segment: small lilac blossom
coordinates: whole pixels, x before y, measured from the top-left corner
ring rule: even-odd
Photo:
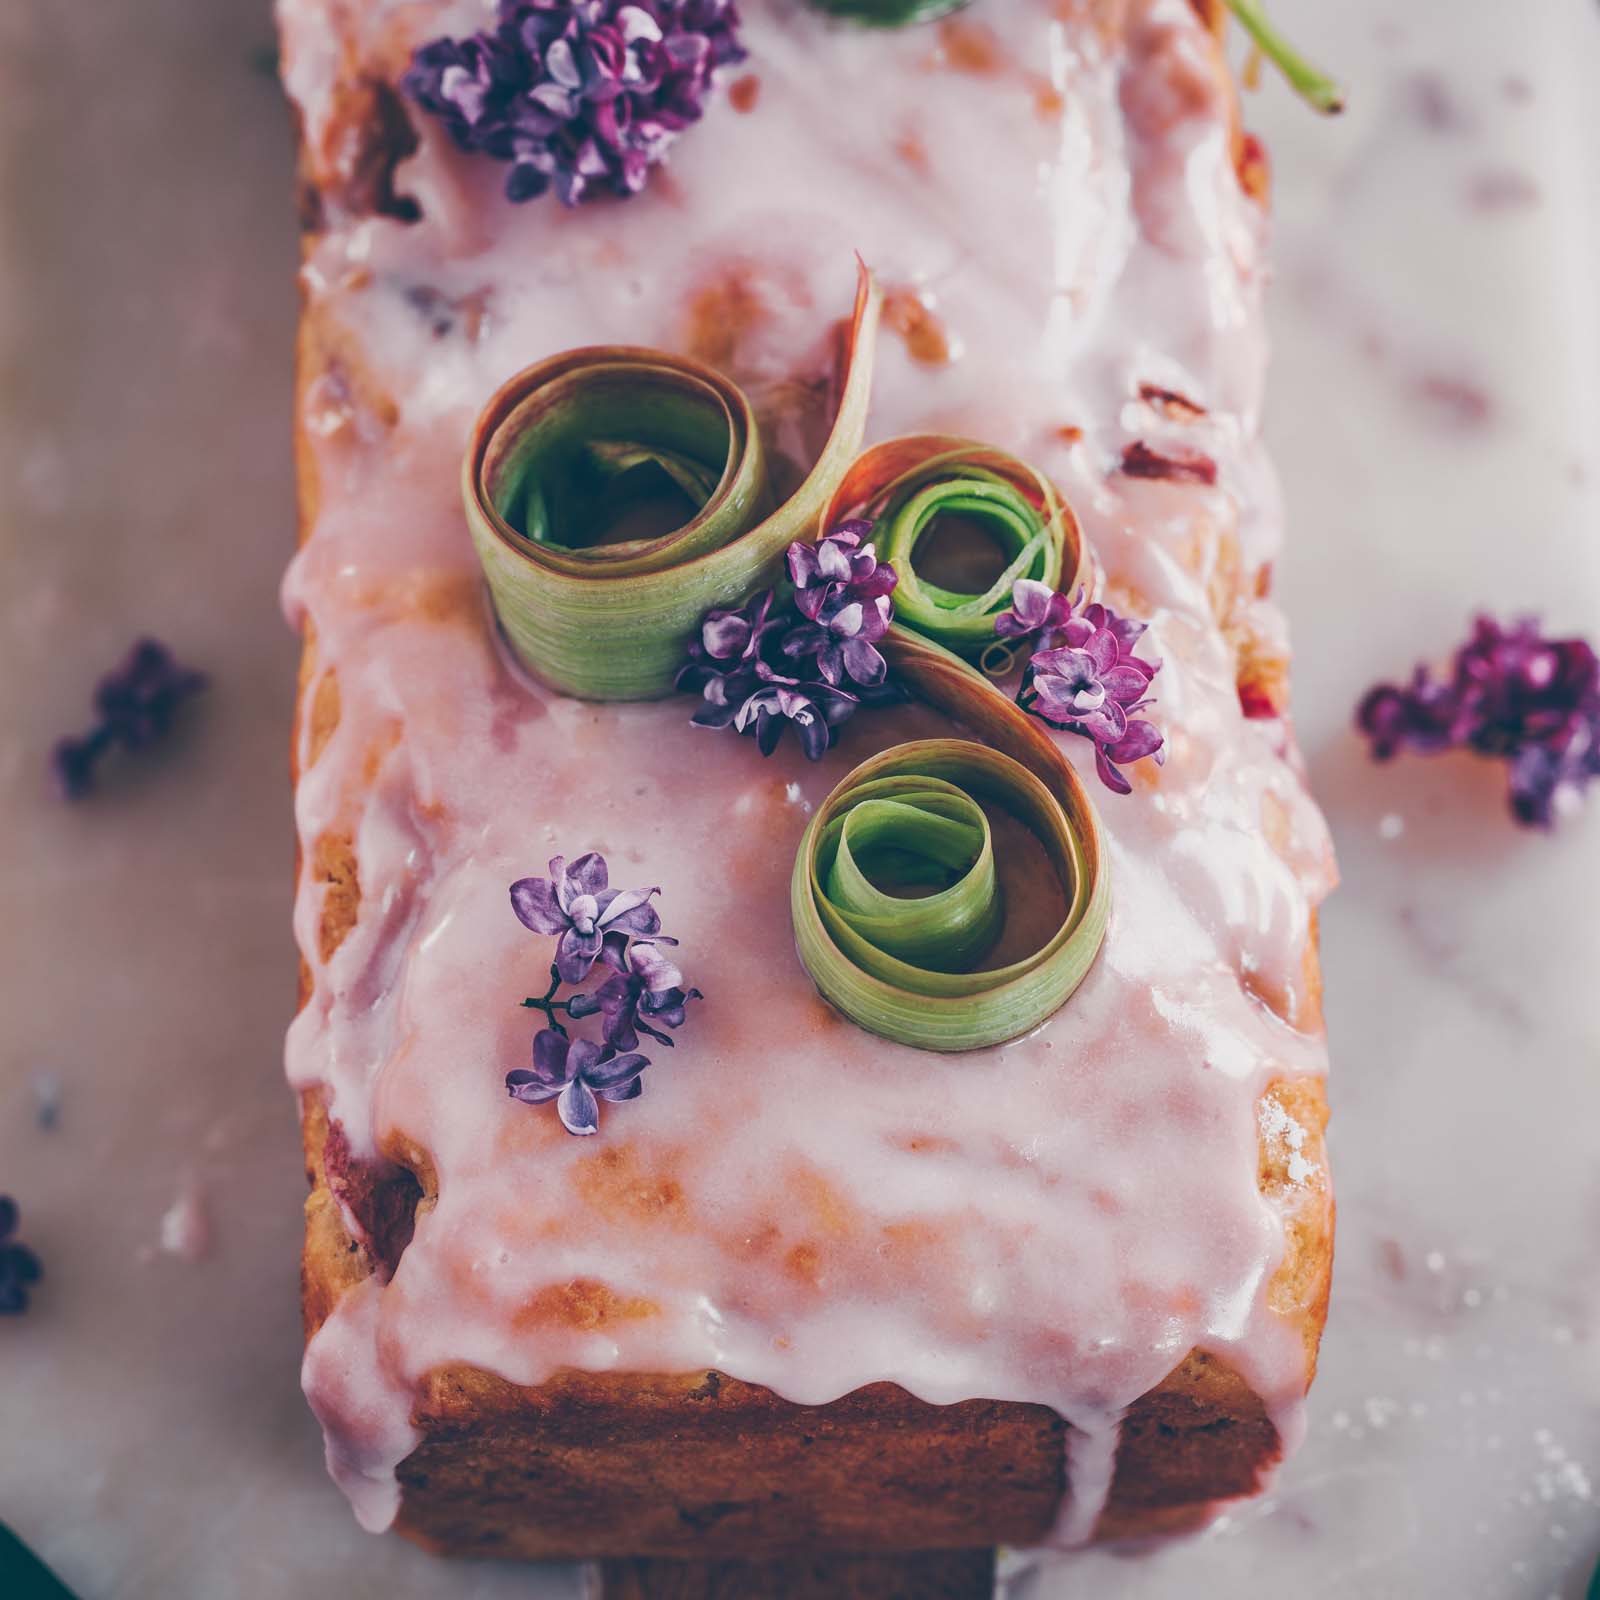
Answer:
[[[599,1131],[599,1098],[618,1103],[638,1097],[642,1092],[641,1074],[650,1061],[639,1053],[619,1053],[609,1044],[601,1045],[589,1040],[570,1040],[556,1029],[546,1028],[535,1036],[532,1049],[533,1069],[508,1072],[505,1082],[509,1097],[531,1105],[555,1100],[562,1124],[571,1135],[591,1135]]]
[[[796,665],[811,657],[823,681],[836,689],[853,683],[869,689],[881,686],[887,679],[887,663],[875,645],[887,631],[893,613],[887,596],[880,596],[871,602],[845,601],[827,606],[815,622],[802,622],[785,635],[781,649]]]
[[[842,521],[819,541],[795,541],[788,548],[786,563],[795,592],[795,608],[809,620],[818,621],[828,604],[868,603],[887,598],[897,584],[897,574],[891,565],[877,561],[874,545],[866,539],[874,526],[870,520],[857,518]]]
[[[738,609],[709,611],[676,680],[678,688],[700,693],[702,703],[690,720],[700,727],[733,729],[754,738],[763,755],[774,752],[785,728],[792,728],[807,759],[817,760],[836,742],[838,730],[861,704],[879,704],[899,696],[878,646],[894,617],[890,595],[897,581],[893,567],[879,561],[866,537],[873,524],[858,518],[841,523],[817,543],[798,541],[790,545],[786,561],[793,589],[792,609],[779,606],[769,590]]]
[[[874,690],[887,680],[887,663],[876,647],[894,618],[890,595],[898,579],[892,566],[877,561],[873,544],[864,541],[873,524],[860,518],[838,524],[826,537],[814,543],[797,541],[788,548],[787,566],[795,591],[795,606],[805,620],[789,630],[782,642],[783,653],[795,662],[813,657],[822,680],[835,689],[850,683]]]
[[[700,692],[705,703],[691,720],[701,726],[722,727],[731,722],[741,703],[761,682],[760,670],[776,649],[776,636],[787,626],[782,616],[772,616],[774,596],[770,589],[753,598],[740,608],[716,608],[705,615],[698,634],[689,644],[689,659],[676,676],[675,687]]]
[[[558,937],[555,968],[562,981],[571,984],[581,983],[606,951],[618,962],[630,938],[657,935],[661,926],[656,911],[647,903],[657,888],[621,891],[608,888],[608,870],[603,856],[589,851],[568,865],[561,855],[550,860],[550,878],[524,878],[510,885],[511,904],[519,920],[533,932]]]
[[[767,683],[744,701],[731,722],[737,732],[752,734],[763,757],[773,753],[786,727],[793,727],[807,760],[819,760],[835,740],[837,728],[853,714],[859,701],[847,693],[825,684]]]
[[[511,164],[504,192],[515,203],[552,191],[569,207],[601,194],[637,194],[680,134],[700,119],[718,69],[744,60],[735,0],[499,0],[495,25],[462,39],[438,38],[418,49],[401,85],[420,106],[440,119],[459,148]]]
[[[206,676],[180,664],[162,642],[149,637],[139,640],[121,664],[100,680],[93,699],[98,721],[85,735],[62,738],[52,752],[51,765],[57,792],[65,799],[79,799],[93,789],[99,761],[116,745],[132,751],[156,743],[169,732],[182,705],[206,686]]]
[[[615,973],[593,994],[572,996],[567,1013],[576,1020],[599,1011],[603,1018],[602,1033],[607,1043],[621,1050],[637,1049],[641,1032],[663,1045],[671,1048],[676,1042],[660,1029],[675,1029],[685,1023],[687,1000],[703,998],[697,988],[684,989],[682,972],[658,949],[663,940],[633,942],[624,956],[624,968]]]
[[[1152,756],[1159,766],[1164,760],[1164,739],[1156,725],[1136,715],[1153,703],[1147,692],[1162,663],[1140,658],[1132,652],[1148,625],[1119,615],[1097,601],[1080,611],[1071,605],[1063,615],[1059,597],[1032,583],[1021,596],[1013,588],[1013,609],[996,619],[996,632],[1012,617],[1013,636],[1033,633],[1040,641],[1025,669],[1017,697],[1018,704],[1053,727],[1088,738],[1095,745],[1097,773],[1104,785],[1120,795],[1130,793],[1132,786],[1118,766]]]
[[[1489,616],[1479,616],[1467,642],[1457,651],[1448,677],[1438,677],[1425,665],[1416,667],[1408,686],[1378,685],[1364,697],[1357,710],[1357,725],[1370,740],[1373,757],[1383,762],[1407,747],[1425,755],[1459,747],[1508,763],[1510,808],[1519,824],[1550,827],[1561,795],[1578,795],[1600,775],[1600,660],[1586,640],[1544,638],[1536,619],[1523,619],[1507,628]]]
[[[1037,580],[1023,578],[1016,580],[1013,586],[1011,607],[997,616],[995,622],[995,633],[1002,638],[1028,638],[1065,624],[1072,618],[1074,602],[1066,595]]]
[[[36,1255],[15,1237],[19,1216],[18,1208],[10,1196],[0,1195],[0,1315],[20,1314],[27,1310],[30,1288],[42,1277],[42,1267]]]

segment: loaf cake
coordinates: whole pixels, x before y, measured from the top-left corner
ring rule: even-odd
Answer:
[[[467,148],[418,88],[419,51],[496,25],[493,0],[279,0],[285,80],[301,127],[305,242],[296,426],[302,540],[284,594],[305,641],[295,745],[301,1005],[287,1043],[311,1183],[303,1270],[307,1393],[358,1519],[455,1556],[776,1560],[1135,1538],[1197,1527],[1220,1503],[1254,1492],[1297,1438],[1324,1317],[1332,1255],[1315,909],[1333,883],[1332,854],[1292,739],[1283,622],[1269,598],[1281,514],[1260,439],[1266,164],[1240,126],[1216,7],[1201,0],[996,0],[902,27],[864,27],[793,0],[749,0],[705,103],[661,162],[602,196],[508,178],[506,153]],[[1071,551],[1054,603],[1140,619],[1162,756],[1096,772],[1103,745],[1017,708],[945,699],[909,664],[906,693],[864,703],[816,749],[692,723],[694,691],[616,698],[556,682],[469,526],[472,495],[525,371],[577,347],[664,352],[749,394],[782,504],[838,435],[868,336],[876,348],[861,450],[908,433],[983,441],[1057,491]],[[804,852],[855,769],[910,742],[960,737],[1010,752],[1083,809],[1104,924],[1067,996],[1006,1040],[963,1049],[886,1036],[800,944]],[[553,950],[510,885],[579,883],[598,853],[615,889],[648,884],[634,932],[675,934],[688,1014],[617,1097],[553,1106],[528,1066]],[[623,675],[650,651],[642,623],[599,617],[585,659]],[[1027,921],[1027,887],[1013,871],[1007,917]],[[885,639],[892,678],[914,657]]]

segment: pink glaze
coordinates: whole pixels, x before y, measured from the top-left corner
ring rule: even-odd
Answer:
[[[1278,493],[1260,447],[1262,219],[1234,178],[1220,65],[1187,0],[1134,0],[1127,41],[1109,47],[1071,5],[989,0],[958,26],[989,31],[998,48],[987,70],[956,70],[935,27],[878,33],[832,25],[793,2],[750,0],[745,32],[761,94],[746,116],[718,103],[643,198],[574,212],[499,202],[502,168],[460,159],[429,126],[397,185],[422,203],[421,224],[333,218],[303,272],[310,298],[352,332],[370,375],[399,407],[391,427],[337,379],[312,384],[302,419],[316,447],[322,507],[284,591],[291,619],[315,624],[319,663],[337,672],[343,716],[295,802],[306,855],[326,829],[353,829],[362,895],[359,922],[326,965],[316,954],[321,888],[302,876],[295,925],[315,986],[288,1039],[291,1082],[325,1089],[357,1155],[409,1143],[429,1152],[439,1186],[393,1276],[348,1295],[307,1349],[305,1376],[335,1471],[370,1528],[387,1525],[398,1501],[392,1470],[414,1444],[409,1398],[430,1368],[465,1362],[532,1386],[559,1370],[722,1371],[812,1404],[888,1379],[935,1403],[982,1397],[1050,1404],[1077,1426],[1062,1541],[1090,1538],[1109,1481],[1117,1414],[1198,1344],[1239,1368],[1292,1440],[1306,1373],[1299,1335],[1264,1303],[1284,1246],[1281,1215],[1256,1189],[1258,1098],[1271,1077],[1324,1070],[1323,1039],[1289,1025],[1256,997],[1298,993],[1313,908],[1333,883],[1329,843],[1284,724],[1240,714],[1234,654],[1207,593],[1231,545],[1247,592],[1279,544]],[[766,309],[721,352],[764,410],[817,438],[828,326],[848,309],[857,250],[887,284],[914,286],[935,309],[954,358],[932,366],[884,333],[869,436],[926,428],[961,430],[1023,454],[1057,477],[1127,608],[1149,617],[1168,764],[1140,763],[1126,800],[1098,789],[1085,741],[1063,742],[1098,801],[1109,843],[1114,911],[1101,959],[1070,1004],[1035,1035],[998,1050],[949,1059],[893,1046],[853,1028],[820,1002],[793,954],[785,885],[809,809],[870,751],[941,727],[925,709],[860,715],[820,765],[687,726],[688,702],[604,707],[561,699],[513,678],[493,648],[458,498],[458,458],[477,407],[515,369],[573,343],[686,344],[694,297],[736,276]],[[569,1138],[552,1112],[508,1101],[502,1075],[525,1063],[550,948],[513,920],[506,886],[587,848],[605,852],[616,884],[653,884],[688,975],[706,993],[631,1105],[605,1106],[598,1139]],[[399,26],[414,39],[480,24],[490,5],[280,0],[288,81],[318,142],[331,104],[336,13],[365,13],[364,50]],[[1218,487],[1122,479],[1114,463],[1135,438],[1195,445],[1220,462]],[[481,327],[436,334],[406,295],[420,288],[482,304]],[[1141,382],[1176,390],[1208,408],[1200,421],[1163,419],[1138,397]],[[550,1310],[576,1279],[610,1292],[584,1327]],[[1240,601],[1229,635],[1280,638],[1274,609]]]

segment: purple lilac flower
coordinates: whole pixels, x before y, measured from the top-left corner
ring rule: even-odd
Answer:
[[[817,542],[795,541],[787,551],[787,568],[796,592],[795,607],[808,619],[818,621],[829,602],[837,600],[870,603],[891,594],[897,583],[895,568],[877,560],[874,545],[867,541],[874,525],[870,520],[857,518],[842,521]]]
[[[1600,660],[1584,639],[1545,639],[1535,618],[1522,619],[1508,629],[1487,615],[1478,617],[1468,641],[1457,651],[1448,678],[1437,678],[1427,666],[1417,666],[1408,686],[1378,685],[1364,697],[1357,710],[1357,727],[1370,738],[1372,755],[1382,762],[1406,747],[1425,754],[1461,747],[1508,763],[1510,808],[1519,824],[1547,827],[1554,821],[1557,798],[1564,793],[1579,793],[1600,774]]]
[[[462,39],[439,38],[418,49],[401,85],[425,110],[439,117],[459,148],[511,163],[504,190],[517,203],[553,190],[568,207],[601,193],[637,194],[680,133],[700,118],[718,68],[744,60],[735,0],[499,0],[496,25]]]
[[[42,1266],[33,1252],[14,1237],[19,1218],[18,1208],[10,1196],[0,1195],[0,1314],[20,1314],[27,1309],[30,1288],[42,1277]]]
[[[626,1052],[637,1049],[639,1032],[670,1048],[676,1043],[662,1028],[675,1029],[685,1022],[687,1000],[703,998],[697,988],[684,989],[682,972],[658,949],[660,944],[674,941],[661,939],[636,941],[626,951],[623,968],[609,977],[595,993],[574,995],[568,1003],[568,1014],[575,1020],[599,1012],[603,1017],[602,1034],[607,1043]]]
[[[1013,586],[1011,609],[996,616],[995,627],[996,634],[1004,638],[1026,638],[1063,625],[1072,617],[1074,602],[1066,595],[1053,590],[1047,584],[1031,579],[1017,579]]]
[[[601,1045],[589,1040],[571,1040],[551,1027],[537,1033],[532,1048],[533,1070],[518,1069],[506,1074],[506,1089],[512,1098],[528,1104],[540,1104],[555,1099],[562,1124],[573,1135],[592,1135],[599,1130],[599,1099],[618,1102],[636,1098],[643,1092],[640,1076],[650,1061],[638,1053],[619,1054],[610,1044]]]
[[[1097,602],[1079,612],[1070,604],[1063,615],[1060,596],[1027,579],[1014,586],[1012,610],[996,619],[996,631],[1012,637],[1033,633],[1040,641],[1025,669],[1017,697],[1018,704],[1053,727],[1089,738],[1095,746],[1097,774],[1105,785],[1118,794],[1131,793],[1131,785],[1118,766],[1150,756],[1160,765],[1165,759],[1164,738],[1154,723],[1135,715],[1153,703],[1147,691],[1162,663],[1143,660],[1132,652],[1149,625],[1121,616]]]
[[[117,744],[130,751],[150,745],[167,735],[182,704],[206,686],[206,676],[179,664],[165,645],[151,637],[138,641],[120,666],[101,679],[93,698],[98,721],[85,735],[60,739],[52,752],[51,765],[56,787],[63,799],[77,800],[93,790],[99,760]]]
[[[774,752],[785,728],[792,727],[807,758],[817,760],[835,743],[838,728],[864,703],[881,703],[898,696],[877,646],[894,616],[889,596],[897,580],[893,567],[877,560],[872,545],[863,541],[872,524],[858,519],[844,522],[816,544],[797,541],[788,548],[787,565],[794,588],[792,611],[777,606],[774,591],[766,591],[740,608],[709,611],[676,679],[678,688],[700,693],[702,702],[691,720],[701,727],[726,728],[754,737],[763,756]]]
[[[555,967],[562,981],[571,984],[581,983],[604,953],[612,965],[620,966],[629,939],[659,934],[659,917],[648,901],[657,888],[621,891],[609,888],[607,863],[598,853],[588,852],[568,865],[560,855],[549,861],[550,878],[524,878],[510,885],[510,898],[516,916],[534,933],[558,936]]]
[[[848,720],[860,702],[853,696],[824,684],[801,684],[793,681],[768,683],[743,702],[732,722],[736,732],[753,735],[763,757],[773,754],[785,728],[793,726],[806,759],[819,760],[836,739],[838,727]]]
[[[813,656],[823,680],[835,689],[847,682],[874,689],[886,682],[887,664],[875,644],[884,636],[894,615],[890,595],[898,580],[893,566],[877,561],[874,546],[865,540],[873,525],[862,518],[843,521],[816,543],[796,541],[786,555],[789,575],[794,587],[794,605],[806,621],[788,631],[782,642],[783,653],[797,661]]]

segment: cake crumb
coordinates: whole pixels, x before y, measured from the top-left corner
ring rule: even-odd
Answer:
[[[195,1264],[211,1256],[213,1244],[213,1232],[206,1195],[198,1180],[191,1177],[184,1182],[172,1204],[162,1217],[160,1227],[160,1247],[164,1253],[175,1256],[186,1263]]]

